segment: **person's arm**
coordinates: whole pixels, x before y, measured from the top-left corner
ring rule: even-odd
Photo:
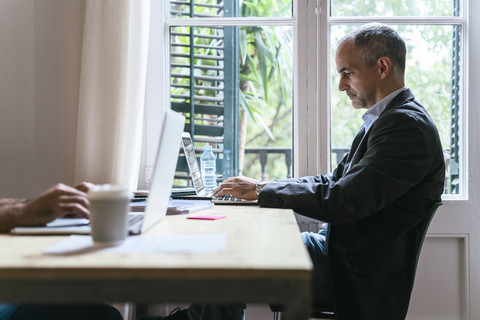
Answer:
[[[438,161],[438,150],[441,150],[433,125],[419,112],[400,109],[388,113],[377,120],[368,137],[366,150],[359,162],[353,164],[348,172],[337,181],[330,181],[326,183],[291,183],[275,182],[267,184],[262,190],[258,199],[259,206],[289,208],[302,215],[334,224],[338,224],[358,220],[378,212],[412,190],[433,168]],[[442,181],[430,183],[435,186],[442,185]]]
[[[229,178],[220,184],[213,192],[213,197],[220,197],[226,195],[232,195],[235,197],[250,200],[256,200],[263,187],[272,182],[268,181],[261,181],[251,178],[243,176],[238,176]],[[293,178],[281,180],[277,180],[274,182],[280,182],[285,184],[292,183],[306,184],[319,183],[327,183],[330,181],[335,180],[337,169],[333,172],[326,175],[310,176],[299,178]],[[342,171],[343,169],[343,160],[342,162]]]
[[[9,232],[12,228],[19,226],[33,226],[42,225],[55,219],[55,218],[67,215],[73,215],[85,218],[89,218],[88,201],[86,193],[92,184],[83,183],[74,188],[63,184],[58,184],[47,190],[37,197],[26,202],[16,202],[0,206],[0,232],[3,233]]]
[[[23,206],[23,204],[19,202],[15,201],[2,201],[0,208],[0,233],[6,233],[16,226],[17,217]]]

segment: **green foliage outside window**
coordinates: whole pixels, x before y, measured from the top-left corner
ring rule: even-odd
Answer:
[[[240,155],[245,148],[266,147],[292,149],[292,86],[293,40],[291,27],[269,26],[256,26],[254,27],[241,27],[239,32],[240,64],[240,99],[241,113],[240,136],[245,138],[240,144]],[[244,17],[254,17],[291,16],[292,0],[245,0],[240,2],[240,15]],[[287,172],[284,155],[270,154],[268,158],[267,175],[269,179],[279,179],[287,177]],[[261,179],[261,168],[258,154],[245,154],[244,160],[240,163],[242,174]]]

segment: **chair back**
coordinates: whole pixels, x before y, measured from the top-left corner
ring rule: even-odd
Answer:
[[[420,227],[419,233],[420,239],[418,243],[417,250],[416,259],[414,267],[414,270],[412,282],[412,289],[415,278],[416,271],[418,264],[420,255],[426,235],[430,224],[438,208],[443,204],[442,201],[439,201],[434,203],[432,207],[430,208],[425,217],[425,218]]]
[[[414,282],[416,271],[422,247],[430,224],[437,210],[443,203],[440,201],[434,203],[427,213],[423,221],[420,226],[419,233],[420,240],[419,238],[417,249],[415,262],[411,282],[412,290]],[[333,311],[331,307],[314,306],[311,311],[311,315],[313,318],[326,319],[336,319]],[[283,307],[276,305],[269,306],[274,313],[274,320],[279,320],[278,312],[283,311]]]

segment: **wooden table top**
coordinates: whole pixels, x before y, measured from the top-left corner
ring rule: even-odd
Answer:
[[[103,279],[133,277],[137,279],[162,278],[166,277],[170,279],[178,277],[184,279],[201,277],[230,278],[247,279],[284,278],[300,278],[304,280],[309,278],[312,265],[306,249],[300,237],[298,227],[292,211],[287,209],[261,208],[257,206],[233,206],[217,205],[210,209],[192,214],[226,215],[224,219],[210,221],[187,219],[187,215],[166,216],[144,235],[181,234],[202,234],[227,233],[226,250],[218,253],[132,253],[126,254],[97,251],[67,255],[47,255],[43,251],[50,246],[66,238],[66,236],[50,236],[0,235],[0,279],[46,279],[50,278],[61,279],[93,279],[99,277]]]

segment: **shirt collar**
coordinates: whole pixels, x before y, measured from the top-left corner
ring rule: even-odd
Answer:
[[[387,106],[393,99],[396,96],[402,91],[406,88],[404,87],[395,91],[388,95],[366,111],[362,116],[363,121],[364,121],[365,132],[366,134],[374,122],[378,119],[379,115],[384,111]]]

